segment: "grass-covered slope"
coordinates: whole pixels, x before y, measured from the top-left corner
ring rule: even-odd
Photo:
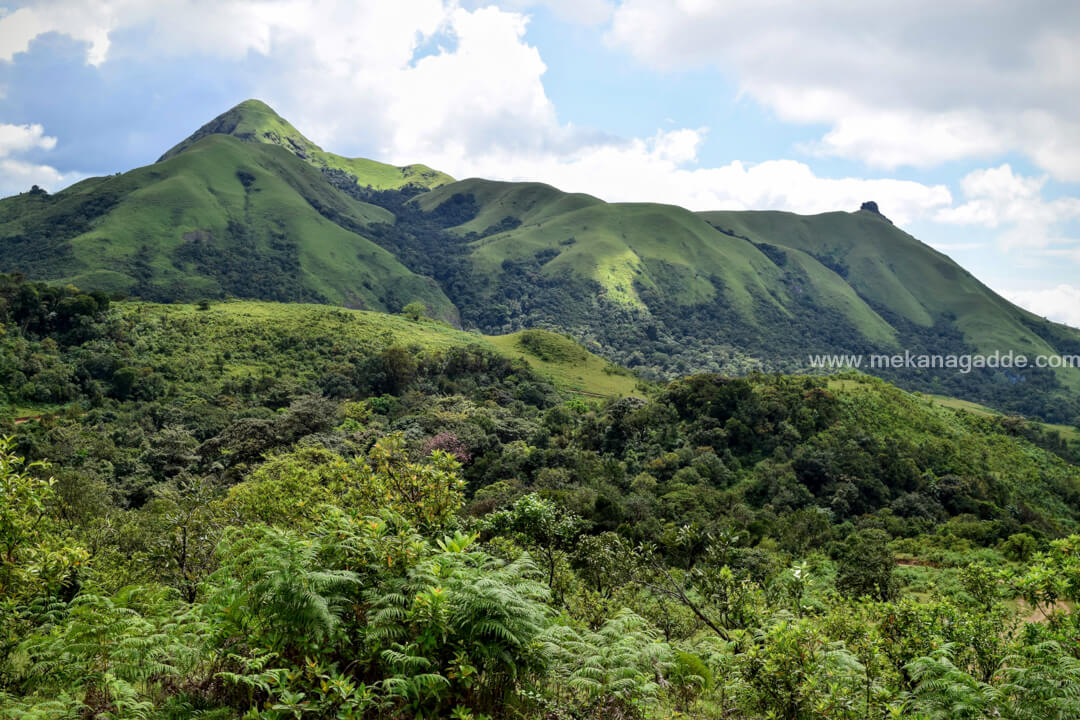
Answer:
[[[1080,353],[1080,332],[1034,316],[998,296],[947,257],[908,235],[875,211],[838,212],[809,217],[779,212],[690,212],[678,207],[651,204],[605,203],[589,196],[565,194],[547,185],[464,180],[418,196],[410,204],[450,220],[448,231],[463,241],[467,282],[452,284],[450,295],[467,321],[491,333],[538,325],[567,329],[625,365],[664,375],[703,369],[740,372],[763,360],[764,366],[791,371],[806,367],[814,354],[891,354],[905,349],[915,354],[1021,353],[1030,358]],[[974,399],[1001,408],[1071,423],[1080,411],[1080,369],[1033,369],[1018,373],[945,373],[906,368],[881,374],[910,388]]]
[[[264,102],[252,99],[243,102],[204,125],[192,135],[165,153],[158,162],[180,155],[208,135],[220,134],[228,135],[247,142],[271,144],[283,147],[317,168],[339,171],[353,176],[358,185],[378,189],[391,189],[411,185],[433,188],[454,181],[450,176],[421,164],[398,167],[363,158],[348,158],[324,151],[305,137]]]
[[[807,216],[775,211],[711,212],[699,214],[710,223],[759,243],[763,242],[802,251],[836,268],[848,283],[869,305],[887,312],[896,321],[929,328],[946,318],[963,336],[966,343],[979,353],[1014,352],[1034,357],[1076,353],[1080,348],[1080,332],[1048,321],[1022,309],[993,292],[955,262],[895,226],[878,213],[862,210],[854,213],[836,212]],[[1056,373],[1061,382],[1075,392],[1080,390],[1080,369],[1062,369]]]
[[[1080,488],[1080,470],[1056,454],[1034,445],[1026,437],[1048,440],[1038,429],[1057,431],[1058,426],[1014,424],[997,413],[972,411],[979,405],[905,392],[878,379],[862,376],[829,385],[841,400],[845,415],[843,425],[849,429],[858,427],[868,437],[887,437],[893,442],[939,457],[934,473],[938,479],[948,476],[969,478],[985,501],[996,497],[1001,506],[1038,507],[1046,516],[1071,518],[1069,528],[1075,529],[1077,492]],[[1054,448],[1063,455],[1071,456],[1067,445]]]
[[[473,232],[482,233],[509,218],[515,222],[526,225],[538,224],[546,219],[585,207],[603,204],[598,198],[584,194],[567,194],[547,184],[529,182],[517,183],[500,182],[473,178],[439,187],[418,197],[414,201],[424,212],[431,212],[453,197],[458,194],[471,196],[479,206],[479,212],[471,219],[457,228],[462,233]]]
[[[865,337],[882,346],[895,346],[895,332],[880,316],[864,304],[841,278],[804,253],[785,268],[748,240],[717,231],[700,217],[677,206],[642,203],[608,204],[586,195],[563,193],[545,184],[464,180],[419,196],[414,202],[425,211],[433,212],[453,198],[464,196],[475,202],[475,214],[451,231],[472,238],[470,254],[474,278],[497,300],[509,269],[536,261],[544,281],[558,284],[559,279],[572,278],[587,282],[601,299],[636,311],[648,319],[661,309],[676,313],[680,307],[723,306],[730,325],[740,324],[744,329],[758,325],[761,311],[789,323],[809,299],[837,314]],[[567,318],[580,314],[570,307]]]
[[[321,172],[276,145],[247,143],[227,135],[210,134],[167,160],[120,175],[85,181],[53,196],[19,196],[0,201],[0,246],[6,270],[22,270],[35,279],[72,283],[79,287],[131,294],[150,299],[191,299],[229,295],[289,301],[320,301],[355,307],[395,311],[412,300],[423,300],[436,315],[449,319],[457,317],[453,307],[434,281],[414,275],[389,253],[355,232],[356,227],[394,219],[383,209],[357,201],[326,183]]]
[[[369,311],[345,310],[324,305],[235,301],[212,305],[210,310],[202,311],[191,305],[120,304],[121,311],[147,325],[159,324],[177,329],[177,334],[166,342],[168,347],[184,347],[195,358],[207,355],[207,347],[231,353],[225,366],[231,374],[279,373],[276,356],[263,353],[266,346],[317,346],[333,340],[342,358],[375,344],[389,343],[441,352],[451,348],[480,347],[514,359],[521,359],[560,390],[604,397],[621,397],[636,394],[637,379],[563,336],[538,329],[504,336],[489,336],[461,331],[433,319],[414,321],[402,316]],[[305,361],[289,372],[318,373],[320,364],[310,357],[310,366],[305,370]],[[182,335],[200,338],[197,345],[184,344]],[[233,348],[236,338],[245,338],[237,347]]]

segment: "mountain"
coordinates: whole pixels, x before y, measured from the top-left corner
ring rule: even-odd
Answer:
[[[229,295],[288,301],[326,302],[360,308],[395,311],[412,300],[423,300],[435,315],[454,321],[457,312],[435,282],[412,273],[388,252],[355,232],[356,227],[394,220],[385,210],[355,200],[326,182],[325,174],[280,145],[248,142],[226,134],[206,134],[155,164],[115,176],[87,179],[57,194],[29,193],[0,201],[0,252],[5,270],[19,270],[34,278],[160,300],[194,299]]]
[[[431,188],[454,181],[452,177],[424,165],[416,164],[398,167],[363,158],[346,158],[323,150],[304,136],[266,104],[258,100],[252,99],[243,102],[207,123],[186,139],[165,153],[158,162],[177,156],[208,135],[228,135],[243,141],[276,145],[286,149],[315,167],[352,176],[356,184],[377,189],[391,189],[409,185]]]
[[[419,195],[408,203],[433,217],[452,205],[447,233],[457,238],[470,283],[444,285],[466,322],[491,333],[538,325],[564,328],[625,365],[663,376],[701,369],[729,372],[759,367],[791,371],[805,368],[812,354],[878,354],[949,355],[1015,353],[1029,357],[1080,355],[1080,331],[1033,315],[997,295],[952,260],[896,227],[875,209],[804,216],[781,212],[692,212],[670,205],[608,203],[534,183],[500,183],[470,178]],[[1002,409],[1074,423],[1080,415],[1080,369],[1074,368],[980,369],[967,373],[921,368],[874,369],[870,371],[912,389],[975,399]]]
[[[693,212],[671,205],[608,202],[541,184],[454,179],[424,166],[397,167],[326,153],[263,103],[250,99],[211,121],[150,165],[121,175],[87,180],[54,195],[34,191],[0,201],[0,268],[37,279],[163,301],[235,296],[255,299],[328,303],[391,312],[416,299],[435,317],[496,336],[538,326],[568,332],[595,352],[654,379],[703,370],[739,374],[751,370],[806,371],[812,355],[1021,353],[1027,355],[1080,355],[1080,331],[1039,318],[1002,299],[947,257],[894,226],[868,201],[861,210],[809,216],[778,212]],[[966,399],[1059,423],[1075,423],[1080,414],[1080,368],[979,369],[968,373],[920,368],[863,368],[907,388]]]

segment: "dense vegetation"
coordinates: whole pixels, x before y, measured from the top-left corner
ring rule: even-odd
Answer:
[[[590,373],[591,356],[568,340],[540,332],[516,336],[509,354],[495,340],[453,331],[410,308],[402,318],[321,307],[238,303],[197,307],[128,303],[8,277],[0,285],[0,384],[13,408],[0,466],[0,718],[298,718],[1073,718],[1080,712],[1079,598],[1080,469],[1062,458],[1069,450],[1023,420],[958,411],[860,375],[834,379],[754,374],[741,379],[702,375],[596,398],[570,391],[571,367]]]

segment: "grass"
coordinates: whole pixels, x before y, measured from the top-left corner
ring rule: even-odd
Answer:
[[[814,303],[838,311],[876,347],[896,348],[896,332],[845,280],[800,249],[789,250],[787,266],[781,268],[750,241],[715,230],[708,214],[695,214],[678,207],[644,203],[608,204],[590,196],[564,193],[540,183],[509,183],[470,179],[435,189],[413,200],[427,212],[458,194],[471,194],[481,209],[475,218],[455,229],[458,233],[482,232],[510,216],[522,224],[514,230],[478,240],[473,247],[473,264],[478,276],[489,277],[499,274],[504,260],[521,261],[542,252],[559,253],[543,267],[548,276],[568,273],[596,281],[611,300],[641,309],[643,305],[634,285],[639,284],[682,306],[708,302],[722,291],[729,307],[752,325],[762,303],[775,307],[781,317],[790,314],[788,308],[809,296]]]
[[[276,145],[282,147],[318,168],[336,169],[355,175],[360,186],[370,186],[376,189],[395,189],[411,183],[430,188],[453,182],[452,177],[424,165],[417,164],[398,167],[363,158],[348,158],[327,152],[310,141],[266,104],[253,99],[241,103],[208,123],[163,155],[162,160],[177,156],[186,151],[209,134],[227,134],[245,141]]]
[[[505,260],[520,261],[543,251],[554,251],[558,254],[543,266],[547,275],[574,274],[596,281],[611,300],[640,307],[642,303],[635,288],[635,282],[661,293],[685,306],[710,301],[717,291],[716,278],[733,307],[749,316],[756,298],[766,298],[777,304],[769,288],[778,284],[780,273],[770,261],[747,242],[721,235],[687,210],[672,206],[645,204],[588,204],[570,212],[554,215],[505,233],[475,241],[473,253],[474,268],[481,274],[497,274]],[[448,193],[454,186],[441,190]]]
[[[1045,491],[1051,476],[1070,477],[1069,483],[1076,482],[1077,469],[1062,458],[1042,450],[1026,440],[1000,432],[992,432],[986,417],[993,411],[971,412],[963,405],[974,405],[963,401],[945,404],[938,399],[918,393],[908,393],[877,378],[861,376],[831,379],[828,387],[840,397],[851,420],[868,435],[887,436],[916,447],[934,448],[951,456],[949,464],[943,467],[941,473],[969,477],[981,477],[1007,487],[1025,502],[1049,508],[1053,517],[1066,517],[1070,512],[1061,499]]]
[[[604,204],[597,198],[583,194],[567,194],[547,184],[529,182],[517,183],[492,181],[474,178],[446,185],[419,196],[414,201],[426,212],[433,210],[456,194],[472,195],[480,207],[480,211],[475,218],[457,228],[460,233],[474,232],[480,233],[508,217],[516,218],[526,225],[536,225],[547,219],[593,205]]]
[[[235,301],[213,303],[205,311],[192,304],[115,303],[113,309],[130,341],[140,348],[140,365],[153,368],[172,385],[170,403],[182,404],[182,398],[205,392],[206,383],[229,379],[288,377],[314,383],[327,368],[327,358],[340,358],[343,363],[352,355],[366,355],[390,344],[428,351],[442,351],[457,347],[481,347],[509,358],[524,360],[534,372],[565,392],[593,398],[616,398],[643,394],[636,377],[598,357],[566,337],[538,329],[501,336],[487,336],[458,330],[432,318],[413,321],[403,316],[314,304]],[[62,413],[66,407],[54,405],[0,407],[0,422]]]
[[[82,183],[58,195],[48,206],[62,209],[66,196],[117,196],[122,199],[87,232],[70,239],[71,263],[50,268],[54,274],[36,279],[73,283],[82,289],[129,293],[140,283],[137,263],[146,262],[153,294],[184,299],[219,296],[234,291],[192,265],[176,262],[176,250],[197,236],[228,253],[239,252],[247,242],[257,257],[280,255],[292,244],[299,267],[294,278],[284,273],[261,280],[267,295],[282,300],[301,300],[319,297],[344,306],[395,311],[412,300],[422,300],[440,319],[455,320],[456,309],[434,282],[411,273],[388,251],[320,214],[315,203],[360,226],[375,222],[393,222],[393,216],[381,208],[357,201],[329,185],[318,170],[277,145],[247,143],[228,135],[210,134],[162,162],[88,185]],[[254,270],[240,265],[238,274],[255,273],[251,283],[261,282]],[[241,225],[247,238],[236,237],[229,223]],[[16,228],[0,225],[0,236]],[[40,218],[27,218],[20,222],[41,222]]]
[[[548,378],[559,388],[594,397],[622,397],[642,394],[637,387],[637,379],[627,370],[614,366],[606,360],[590,353],[573,341],[560,335],[541,330],[528,330],[501,336],[483,336],[485,341],[505,356],[524,358],[536,372]],[[529,341],[529,336],[545,335],[539,350],[537,343]]]
[[[983,416],[997,416],[1002,415],[998,411],[980,404],[961,399],[935,395],[929,396],[935,402],[943,406],[964,411]],[[1067,425],[1036,422],[1034,423],[1049,431],[1056,432],[1070,444],[1080,444],[1080,428]]]
[[[836,212],[805,216],[779,211],[700,212],[708,222],[752,239],[802,251],[817,257],[834,257],[847,265],[846,282],[868,306],[884,307],[914,323],[927,327],[943,316],[955,316],[955,325],[964,335],[966,342],[984,354],[1012,351],[1030,356],[1062,354],[1046,339],[1058,335],[1076,342],[1080,337],[1076,331],[1049,322],[1006,301],[942,253],[936,251],[870,211]],[[1080,368],[1055,370],[1058,380],[1073,392],[1080,392]]]
[[[175,367],[209,367],[220,353],[223,373],[234,376],[274,375],[284,348],[291,350],[298,374],[304,374],[306,348],[331,344],[332,352],[344,358],[353,352],[364,352],[374,344],[391,343],[431,350],[444,350],[452,347],[481,346],[511,358],[522,358],[536,371],[562,390],[597,397],[618,397],[639,394],[636,378],[626,371],[618,369],[569,340],[551,333],[563,347],[558,357],[521,341],[524,333],[493,337],[461,331],[435,320],[413,321],[403,316],[309,304],[284,304],[248,301],[213,303],[208,311],[184,304],[118,303],[118,310],[131,326],[168,334],[166,338],[146,339],[147,344],[158,344],[168,350],[162,364]]]
[[[1000,417],[1003,413],[978,403],[954,397],[920,393],[912,393],[911,397],[926,399],[930,406],[962,411],[977,417]],[[867,392],[880,381],[868,379],[835,378],[828,381],[829,388],[835,392],[848,393]],[[1030,420],[1032,424],[1039,426],[1048,431],[1059,433],[1064,440],[1071,445],[1080,445],[1080,428],[1066,425],[1046,423]]]

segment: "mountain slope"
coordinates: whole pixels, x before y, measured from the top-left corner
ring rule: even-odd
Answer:
[[[445,185],[411,201],[429,214],[453,205],[451,235],[460,238],[470,282],[449,292],[467,322],[494,333],[538,324],[567,329],[624,364],[663,375],[704,369],[736,372],[759,366],[790,371],[806,368],[811,354],[891,354],[907,350],[916,355],[1019,353],[1029,357],[1080,354],[1080,333],[1022,310],[992,292],[952,260],[900,230],[878,213],[863,210],[806,217],[780,212],[689,212],[677,207],[647,204],[610,204],[533,183],[497,183],[472,179]],[[1071,422],[1080,412],[1080,370],[1073,368],[970,372],[901,368],[870,371],[911,388],[975,399],[1001,408]]]
[[[268,300],[318,302],[394,311],[418,299],[437,317],[497,336],[541,326],[569,333],[595,352],[651,378],[705,371],[738,374],[753,370],[807,371],[812,355],[1021,353],[1028,356],[1080,355],[1080,331],[1040,319],[999,297],[951,260],[869,211],[837,212],[808,217],[778,212],[691,212],[679,207],[645,203],[609,203],[542,184],[453,179],[422,166],[401,168],[327,154],[262,102],[248,100],[211,121],[152,165],[113,177],[89,179],[52,196],[38,191],[0,200],[0,270],[19,270],[36,279],[168,301],[231,296]],[[913,368],[865,369],[908,388],[957,397],[1059,423],[1073,423],[1080,415],[1080,368],[956,371]]]
[[[321,172],[275,145],[247,143],[226,135],[211,134],[164,161],[117,176],[87,180],[53,196],[19,197],[0,201],[0,249],[6,270],[20,270],[35,278],[163,300],[192,299],[230,295],[290,301],[318,301],[372,309],[395,311],[412,300],[423,300],[438,316],[455,319],[455,309],[432,280],[414,275],[386,251],[353,231],[355,227],[394,219],[383,209],[354,200],[326,183]]]
[[[744,235],[754,242],[767,242],[806,253],[838,268],[852,288],[870,305],[895,317],[894,322],[930,328],[943,317],[955,317],[954,323],[966,342],[982,354],[1012,351],[1030,356],[1072,354],[1080,350],[1080,332],[1036,316],[999,296],[950,259],[897,228],[877,213],[861,210],[854,213],[833,212],[808,217],[776,211],[708,212],[699,214],[715,226]],[[1074,391],[1080,391],[1080,373],[1062,368],[1056,375]]]
[[[420,164],[397,167],[362,158],[346,158],[323,150],[304,136],[266,104],[258,100],[247,100],[212,120],[159,158],[159,162],[175,157],[194,145],[206,136],[218,134],[228,135],[247,142],[276,145],[284,148],[317,168],[345,173],[354,177],[356,184],[377,189],[392,189],[410,185],[431,188],[454,181],[450,176]]]
[[[807,256],[800,256],[789,270],[780,269],[762,250],[746,240],[721,233],[693,213],[677,207],[653,204],[608,204],[590,196],[566,194],[548,186],[532,183],[501,183],[471,179],[444,186],[415,199],[417,206],[431,213],[454,197],[472,198],[475,217],[450,229],[470,241],[469,255],[474,277],[487,288],[487,299],[498,300],[505,268],[536,262],[545,281],[578,281],[594,288],[597,298],[647,316],[658,303],[682,308],[722,302],[741,324],[752,326],[760,309],[790,320],[807,289],[789,281],[792,269],[825,307],[835,311],[862,334],[883,346],[895,346],[895,332],[883,319],[864,305],[842,279]],[[570,307],[556,311],[562,317],[577,315]]]

